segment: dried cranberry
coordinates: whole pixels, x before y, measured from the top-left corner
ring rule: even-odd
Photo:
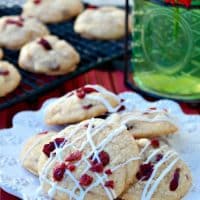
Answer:
[[[146,163],[148,164],[144,164],[140,165],[140,167],[139,171],[136,175],[136,178],[139,180],[145,181],[149,179],[153,171],[153,165],[150,163]]]
[[[54,140],[57,146],[59,147],[65,140],[65,138],[57,138]]]
[[[72,153],[64,160],[70,162],[81,160],[82,154],[80,151],[77,151]]]
[[[48,131],[42,131],[44,132],[40,132],[39,135],[48,134]]]
[[[72,164],[68,164],[66,167],[66,169],[67,169],[72,172],[75,171],[76,167],[76,166]]]
[[[104,168],[102,164],[103,163],[92,163],[92,165],[90,169],[90,170],[94,172],[101,173],[103,172],[103,168]]]
[[[82,109],[87,110],[93,107],[93,105],[91,104],[89,104],[82,107],[84,108]]]
[[[51,143],[46,144],[43,146],[43,150],[42,151],[49,157],[51,152],[55,150],[55,147],[54,142],[49,142]]]
[[[170,186],[169,187],[171,191],[175,191],[178,187],[180,175],[180,168],[177,168],[174,173],[173,177],[170,183]]]
[[[87,87],[83,87],[84,92],[87,94],[95,92],[96,92],[98,91],[93,88],[89,87],[85,86]]]
[[[107,152],[103,151],[101,151],[98,156],[99,156],[100,161],[102,162],[103,166],[107,166],[105,165],[109,164],[110,160],[109,154]]]
[[[52,48],[52,47],[48,41],[43,38],[42,38],[38,41],[38,45],[39,44],[44,47],[45,50],[51,50]]]
[[[117,111],[118,112],[125,110],[125,106],[123,104],[122,107],[121,105]]]
[[[13,24],[19,27],[23,27],[23,22],[20,20],[11,19],[7,19],[6,22],[8,24]]]
[[[151,107],[148,109],[153,110],[157,110],[157,108],[155,107]]]
[[[55,181],[61,181],[62,180],[64,176],[65,170],[66,167],[64,163],[56,165],[54,169],[53,170],[53,177]]]
[[[114,181],[112,180],[108,180],[110,181],[106,181],[104,185],[107,187],[112,188],[113,190],[114,186]]]
[[[158,139],[152,139],[151,142],[152,147],[155,148],[159,148],[160,144]]]
[[[33,3],[37,5],[41,3],[42,0],[33,0]]]
[[[9,75],[10,72],[7,70],[0,70],[0,75],[5,76]]]
[[[124,99],[120,99],[120,101],[122,104],[125,100]]]
[[[88,186],[92,183],[93,179],[93,177],[92,177],[87,174],[83,174],[80,178],[79,183],[81,186]]]
[[[150,113],[148,112],[144,112],[143,115],[148,115]]]
[[[108,175],[112,175],[112,173],[111,169],[107,169],[106,171],[105,169],[105,173]]]
[[[76,92],[77,96],[81,99],[83,99],[85,96],[86,95],[83,89],[81,88],[79,88]]]
[[[163,157],[163,155],[161,154],[157,154],[156,157],[156,162],[159,162]]]

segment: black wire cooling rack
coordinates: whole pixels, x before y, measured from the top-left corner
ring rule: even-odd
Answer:
[[[28,72],[18,68],[22,76],[22,80],[20,86],[13,92],[5,97],[0,98],[0,111],[16,103],[26,100],[34,98],[34,99],[41,94],[50,90],[60,85],[64,82],[82,73],[106,63],[123,55],[124,51],[124,40],[112,41],[102,41],[90,40],[82,38],[77,34],[73,30],[73,20],[63,23],[47,25],[51,33],[58,36],[63,39],[64,39],[73,45],[79,53],[81,57],[81,62],[78,67],[76,71],[66,75],[60,76],[51,76],[39,75]],[[4,59],[12,63],[17,67],[19,66],[17,64],[19,52],[10,50],[4,49]],[[21,9],[18,5],[13,7],[0,7],[0,16],[11,15],[16,15],[21,13]]]

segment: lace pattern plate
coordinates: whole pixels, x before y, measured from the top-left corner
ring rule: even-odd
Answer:
[[[18,197],[25,199],[33,199],[33,192],[38,188],[39,184],[38,178],[34,176],[21,167],[18,158],[19,158],[19,154],[24,142],[31,136],[36,133],[48,130],[60,130],[64,127],[59,126],[49,127],[44,124],[44,115],[46,107],[56,99],[50,99],[45,102],[40,110],[36,111],[25,111],[16,114],[13,120],[13,127],[10,129],[4,129],[0,131],[0,186],[6,191]],[[184,114],[178,104],[172,101],[166,100],[162,100],[152,103],[145,100],[137,94],[129,92],[119,94],[125,100],[125,104],[128,110],[138,109],[141,110],[145,110],[150,107],[156,107],[159,109],[166,109],[176,118],[178,123],[179,123],[180,129],[179,133],[172,136],[167,137],[169,144],[179,153],[181,158],[188,164],[193,176],[193,184],[192,188],[184,200],[200,200],[200,153],[200,138],[199,134],[200,128],[200,116],[196,115],[188,115]],[[47,199],[47,197],[37,197],[37,200]]]

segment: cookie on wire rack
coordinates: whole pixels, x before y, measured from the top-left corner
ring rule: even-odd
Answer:
[[[25,70],[35,73],[39,73],[49,75],[61,75],[69,73],[73,71],[77,68],[77,66],[80,61],[80,56],[78,52],[74,49],[74,47],[64,40],[62,40],[57,37],[52,35],[48,35],[37,39],[23,46],[20,52],[19,60],[18,62],[20,67],[24,69]]]
[[[46,26],[36,19],[31,17],[30,18],[26,18],[19,16],[4,16],[0,18],[0,47],[4,47],[10,49],[16,50],[20,49],[23,45],[37,38],[37,37],[41,37],[49,34],[49,32]]]

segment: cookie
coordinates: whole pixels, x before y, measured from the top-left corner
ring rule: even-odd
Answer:
[[[122,38],[125,34],[125,11],[122,9],[117,8],[113,7],[99,7],[101,8],[93,9],[87,9],[82,13],[79,15],[75,22],[74,28],[75,32],[79,34],[84,37],[91,39],[110,40],[118,39]],[[130,32],[131,30],[131,23],[130,21],[129,30]]]
[[[56,133],[57,132],[50,131],[46,131],[35,135],[28,139],[23,146],[20,155],[20,161],[22,166],[35,175],[39,176],[38,175],[38,166],[39,156],[45,143],[49,141]]]
[[[82,121],[89,118],[96,117],[102,115],[107,112],[116,112],[120,107],[120,100],[118,96],[110,92],[101,86],[97,85],[87,85],[83,87],[73,91],[60,98],[53,103],[47,108],[45,116],[45,122],[50,125],[63,124],[74,123]]]
[[[44,25],[36,19],[32,18],[24,18],[20,16],[5,16],[0,18],[0,47],[4,47],[10,49],[20,49],[24,44],[33,40],[37,38],[37,37],[41,37],[49,34],[49,32],[45,25]]]
[[[69,134],[63,139],[63,143],[58,145],[54,151],[49,152],[51,143],[46,144],[43,149],[43,152],[49,157],[42,169],[39,170],[40,183],[41,185],[39,191],[43,191],[49,195],[52,199],[57,200],[79,199],[92,200],[104,200],[117,198],[133,181],[138,169],[139,158],[138,155],[138,148],[134,139],[127,131],[125,126],[112,123],[109,123],[102,119],[92,119],[84,123],[80,123],[70,138]]]
[[[32,0],[27,0],[27,1],[23,6],[23,16],[32,16],[37,18],[43,22],[48,23],[55,23],[70,19],[71,18],[77,16],[83,9],[83,5],[80,0]]]
[[[118,121],[127,126],[128,131],[136,138],[150,138],[154,137],[167,135],[176,133],[178,129],[174,122],[174,119],[170,116],[168,112],[164,111],[157,111],[153,112],[149,110],[145,112],[135,111],[131,112],[127,112],[120,114],[113,114],[115,115],[109,117],[113,118],[113,121]]]
[[[4,54],[3,55],[3,51],[0,47],[0,61],[2,59]]]
[[[36,73],[40,73],[48,75],[62,75],[73,71],[76,69],[77,65],[80,61],[80,57],[77,51],[68,43],[64,40],[60,40],[58,37],[49,35],[41,38],[39,38],[25,45],[21,50],[19,58],[19,66],[25,70]]]
[[[0,97],[6,96],[6,95],[14,90],[19,85],[21,80],[21,76],[14,66],[11,64],[5,61],[0,61]]]
[[[142,162],[140,165],[139,170],[136,175],[138,182],[133,185],[132,184],[126,193],[122,197],[123,200],[139,200],[143,199],[148,200],[160,200],[158,199],[167,200],[181,200],[186,194],[189,190],[192,183],[192,179],[190,171],[185,163],[178,157],[177,153],[164,143],[156,139],[150,140],[145,139],[141,139],[137,141],[140,149],[140,154],[142,157]]]

